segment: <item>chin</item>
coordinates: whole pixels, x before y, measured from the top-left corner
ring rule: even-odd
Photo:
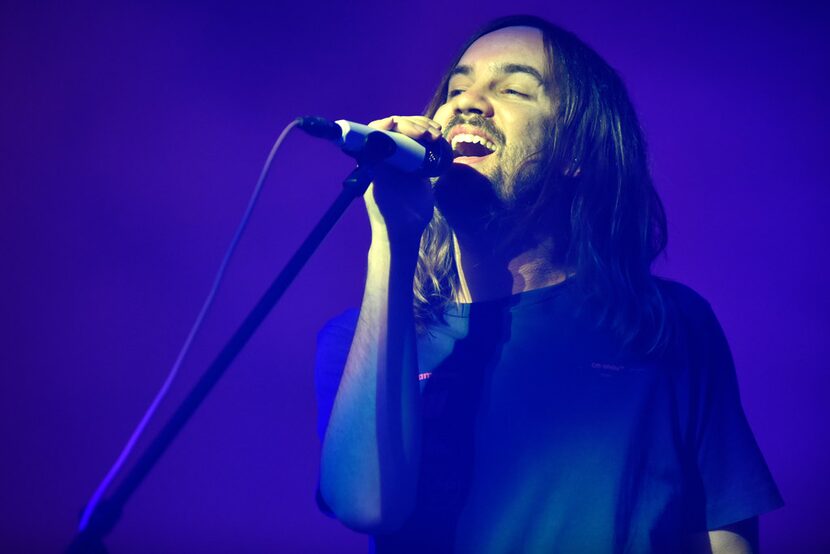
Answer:
[[[502,203],[496,192],[491,178],[484,174],[481,167],[476,167],[463,163],[454,163],[448,171],[434,182],[433,190],[436,206],[453,228],[464,227],[471,225],[477,225],[489,220]]]

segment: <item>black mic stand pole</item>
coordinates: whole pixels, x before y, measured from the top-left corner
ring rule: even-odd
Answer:
[[[342,190],[332,204],[258,302],[197,383],[111,495],[100,502],[92,514],[86,527],[76,535],[66,550],[66,554],[78,554],[107,553],[102,539],[116,526],[124,506],[180,432],[278,301],[304,265],[353,200],[365,192],[371,180],[371,175],[367,167],[359,165],[344,181]],[[368,142],[378,141],[377,147],[371,151],[370,162],[380,161],[389,154],[389,145],[381,138],[371,138]],[[371,137],[383,137],[379,133]]]

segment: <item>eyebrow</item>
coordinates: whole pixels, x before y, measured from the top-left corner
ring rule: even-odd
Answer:
[[[512,63],[505,63],[495,67],[496,72],[504,74],[513,74],[520,73],[527,74],[535,78],[540,84],[545,85],[546,81],[542,74],[535,68],[529,65]],[[458,65],[450,73],[450,77],[457,75],[470,76],[473,72],[472,66],[467,65]]]

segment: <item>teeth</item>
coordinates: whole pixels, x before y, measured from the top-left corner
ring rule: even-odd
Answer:
[[[479,144],[487,148],[492,152],[496,150],[496,145],[490,141],[478,135],[460,133],[454,136],[451,144],[453,149],[455,149],[458,143],[462,142]]]

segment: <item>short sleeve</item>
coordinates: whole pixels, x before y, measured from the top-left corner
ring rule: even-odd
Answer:
[[[354,335],[359,311],[352,309],[331,320],[318,332],[314,374],[317,405],[317,433],[319,439],[322,443],[328,424],[336,395]],[[333,516],[332,512],[323,499],[318,487],[316,493],[316,502],[321,511],[327,515]]]
[[[317,428],[318,438],[322,442],[326,430],[337,391],[354,335],[359,312],[355,309],[351,309],[332,319],[318,332],[315,362],[315,391],[317,403]]]
[[[692,349],[696,375],[696,400],[693,407],[696,414],[693,440],[701,494],[705,507],[706,528],[712,530],[768,512],[783,505],[782,499],[752,432],[741,404],[737,378],[733,359],[723,331],[708,303],[700,299],[702,305],[693,319]]]

